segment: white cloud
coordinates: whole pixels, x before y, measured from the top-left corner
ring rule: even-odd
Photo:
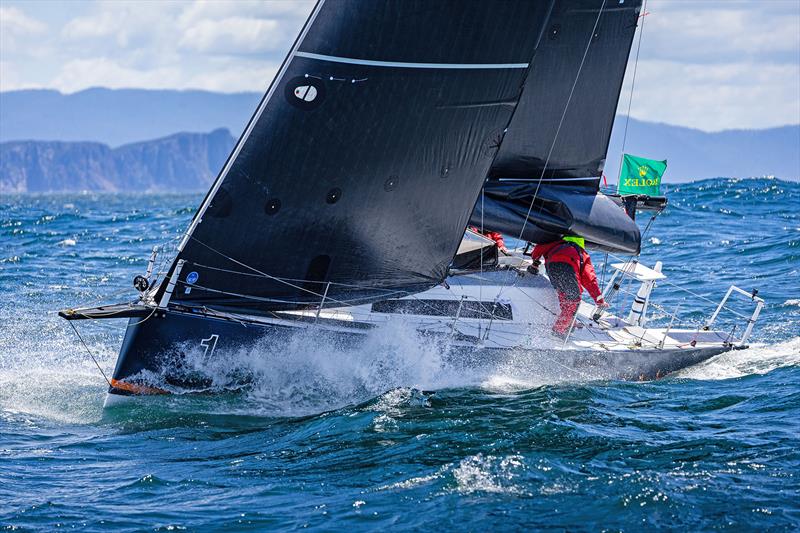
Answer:
[[[17,8],[11,7],[0,6],[0,32],[4,33],[9,33],[21,35],[28,34],[35,34],[43,32],[46,28],[44,24],[38,20],[27,15]]]
[[[800,36],[800,7],[796,8],[794,13],[781,13],[772,8],[775,2],[764,2],[760,4],[729,2],[719,5],[700,2],[666,2],[655,0],[648,3],[648,14],[645,18],[644,50],[650,59],[669,59],[687,62],[728,62],[734,60],[748,61],[759,57],[775,57],[776,52],[797,52]],[[791,4],[793,0],[780,2],[780,4]]]
[[[266,2],[261,0],[232,2],[226,1],[205,1],[201,0],[187,5],[178,18],[177,26],[182,35],[179,44],[186,49],[211,54],[250,54],[286,51],[309,13],[313,4],[306,1],[290,1]]]
[[[104,37],[116,34],[120,29],[121,23],[124,17],[115,17],[113,12],[106,10],[100,12],[89,16],[75,18],[67,23],[62,30],[62,35],[67,39],[80,39]]]
[[[278,21],[265,19],[253,19],[241,17],[231,17],[220,20],[203,20],[186,29],[178,44],[182,47],[202,52],[219,54],[238,53],[254,53],[272,51],[278,46],[282,44],[282,38],[284,34]]]
[[[286,40],[291,41],[310,10],[311,4],[307,2],[219,1],[205,1],[185,2],[166,1],[143,4],[126,0],[119,0],[114,2],[101,2],[88,14],[71,19],[61,31],[62,38],[69,42],[76,42],[103,39],[106,44],[110,42],[121,48],[174,46],[178,43],[184,50],[218,55],[259,53],[287,47]]]
[[[301,24],[310,12],[314,4],[313,0],[294,0],[290,1],[282,0],[275,1],[263,0],[241,0],[234,2],[227,0],[210,1],[206,0],[199,0],[186,4],[180,16],[179,25],[186,27],[203,20],[216,20],[234,16],[252,18],[260,18],[279,19],[287,21],[298,20]]]
[[[5,61],[10,61],[10,55],[25,47],[21,44],[26,36],[36,36],[44,31],[46,27],[43,23],[38,20],[27,15],[17,8],[12,7],[0,6],[0,57]]]
[[[640,62],[631,115],[642,119],[687,126],[709,131],[737,128],[757,128],[800,123],[800,65],[763,65],[755,70],[744,64],[734,63],[708,65],[704,64],[690,65],[678,62],[657,60]],[[620,107],[626,106],[628,93],[624,92]]]
[[[8,61],[0,60],[0,92],[4,91],[13,90],[21,87],[22,85],[21,79],[15,68],[14,64]]]
[[[311,2],[215,1],[164,1],[143,4],[126,0],[112,2],[97,2],[89,12],[69,19],[59,33],[59,47],[65,59],[48,81],[50,85],[65,91],[73,91],[90,86],[161,88],[195,88],[224,91],[264,91],[312,6]]]
[[[267,88],[277,72],[280,64],[264,64],[258,61],[248,62],[226,62],[215,66],[212,73],[206,73],[194,74],[186,79],[184,88],[197,88],[211,91],[226,92],[264,92]]]
[[[313,1],[211,0],[167,0],[143,2],[136,0],[53,2],[49,3],[0,0],[0,91],[26,87],[50,87],[70,92],[93,86],[159,88],[196,88],[227,92],[264,91],[313,6]],[[800,122],[800,4],[797,0],[721,1],[649,0],[632,113],[637,118],[691,126],[707,130],[737,127],[763,127]],[[631,67],[619,109],[626,110]]]
[[[650,0],[647,7],[648,15],[643,18],[644,31],[631,114],[637,118],[693,127],[709,131],[733,128],[756,128],[800,123],[800,2],[788,1],[740,2],[695,2]],[[619,108],[623,113],[627,110],[633,63],[630,62]]]
[[[126,0],[118,0],[113,2],[98,2],[93,10],[87,14],[73,18],[61,29],[61,38],[67,45],[79,43],[85,46],[110,46],[125,49],[140,47],[151,47],[156,43],[168,41],[174,43],[175,22],[182,4],[173,2],[150,2],[143,4]]]
[[[52,80],[52,85],[65,92],[74,92],[88,87],[99,86],[114,88],[132,87],[149,88],[182,88],[182,73],[175,68],[165,67],[146,70],[140,70],[124,66],[109,58],[100,57],[96,58],[72,60],[63,65],[60,71]]]
[[[231,92],[264,91],[267,87],[277,71],[278,64],[263,64],[257,61],[244,62],[225,59],[215,59],[206,64],[207,71],[196,73],[188,72],[179,66],[173,65],[147,69],[140,69],[128,67],[108,58],[93,58],[68,61],[50,83],[64,92],[74,92],[88,87],[99,86],[115,88],[182,89],[200,89],[221,92]]]

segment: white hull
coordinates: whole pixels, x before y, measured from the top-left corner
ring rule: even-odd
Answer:
[[[398,319],[414,327],[418,332],[452,336],[451,345],[490,350],[538,351],[615,354],[695,351],[699,349],[731,349],[735,342],[725,333],[695,329],[644,328],[627,322],[611,313],[604,312],[597,322],[592,319],[598,308],[585,302],[580,303],[574,327],[566,341],[550,333],[552,326],[560,310],[556,294],[545,275],[522,274],[522,269],[511,268],[484,273],[450,277],[446,284],[416,295],[398,300],[408,305],[394,305],[393,312],[380,312],[378,304],[285,313],[317,321],[317,327],[333,327],[338,322],[343,324],[354,323],[379,326]],[[505,305],[505,312],[491,312],[494,303]],[[442,302],[442,309],[437,311],[437,302]]]

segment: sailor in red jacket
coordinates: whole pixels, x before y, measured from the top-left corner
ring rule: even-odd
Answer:
[[[550,243],[536,245],[531,254],[534,263],[527,270],[537,275],[541,257],[545,258],[547,273],[551,283],[557,292],[561,311],[553,327],[554,335],[564,338],[568,333],[580,303],[582,291],[586,289],[599,307],[608,308],[607,304],[602,297],[594,268],[589,255],[585,250],[585,243],[583,238],[574,236],[566,236],[561,240]]]
[[[510,255],[510,253],[506,247],[504,243],[503,237],[501,233],[487,230],[481,231],[475,226],[470,226],[470,230],[474,232],[482,235],[494,241],[499,251],[505,255]]]

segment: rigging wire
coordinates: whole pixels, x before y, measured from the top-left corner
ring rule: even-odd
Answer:
[[[293,283],[284,280],[284,279],[272,276],[233,258],[194,237],[189,235],[190,239],[229,260],[230,261],[255,272],[266,278],[286,285],[298,290],[323,298],[323,294],[314,291]],[[336,303],[341,303],[345,305],[351,305],[328,297],[328,299]],[[267,298],[260,298],[264,301],[271,301]],[[237,295],[241,297],[246,295]]]
[[[94,363],[107,383],[109,387],[112,387],[111,381],[110,381],[94,356],[86,343],[83,338],[80,334],[72,321],[68,321],[73,330],[76,334],[80,341],[83,345],[91,359]]]
[[[609,255],[607,251],[604,255],[604,259],[601,277],[601,281],[600,285],[601,291],[605,291],[605,280],[607,268],[608,260]]]
[[[624,153],[626,142],[631,109],[637,70],[639,56],[642,40],[644,30],[646,10],[647,0],[644,0],[641,17],[642,21],[636,52],[629,99],[626,116],[620,159],[620,170],[621,172],[622,158],[624,157]],[[619,182],[619,172],[618,174],[618,184]]]
[[[644,29],[647,0],[644,0],[643,7],[641,13],[642,23],[637,44],[637,48],[635,56],[630,93],[626,116],[620,160],[620,172],[625,148],[632,104],[634,92],[637,69]],[[609,254],[606,251],[602,272],[601,285],[605,285],[605,277]],[[657,215],[652,216],[645,230],[642,234],[642,241],[646,235]],[[612,300],[615,298],[612,295]]]
[[[265,302],[296,305],[310,305],[310,302],[301,302],[297,301],[263,297],[234,292],[211,288],[196,283],[189,286],[191,287],[214,293],[260,302]],[[326,297],[326,300],[340,304],[345,307],[357,305],[362,305],[357,303],[360,299],[354,299],[346,301],[342,300],[338,300],[331,297]],[[183,282],[177,282],[183,285],[187,285]],[[398,293],[399,294],[405,295],[405,293]]]
[[[375,287],[368,285],[351,284],[338,282],[314,282],[328,284],[341,287],[361,289],[368,289],[376,291],[385,292],[391,294],[403,294],[404,292],[395,288]],[[186,260],[186,264],[202,268],[228,273],[259,278],[265,276],[259,273],[242,272],[242,271],[223,268]],[[306,283],[308,280],[296,278],[280,277],[274,277],[278,279],[288,282]],[[308,303],[306,302],[294,302],[297,303]],[[322,295],[318,293],[316,295]]]
[[[607,0],[603,0],[599,10],[582,57],[580,64],[563,110],[557,129],[550,147],[538,181],[519,234],[517,240],[521,241],[532,210],[536,200],[550,160],[567,113],[590,48],[601,17],[606,5]],[[505,281],[497,296],[499,298],[507,286]],[[511,286],[515,285],[519,276],[515,276],[512,280]]]
[[[480,252],[480,268],[479,301],[483,302],[483,287],[484,283],[483,276],[483,257],[484,247],[481,245]],[[484,226],[485,184],[485,179],[481,189],[481,235],[485,230]],[[479,331],[478,337],[481,338],[481,327],[482,321],[479,321],[478,327]],[[483,305],[481,302],[481,308]],[[498,253],[500,252],[498,248]]]
[[[578,69],[563,111],[555,134],[546,158],[535,190],[519,235],[518,240],[522,240],[523,234],[543,180],[551,157],[572,99],[584,65],[602,14],[606,4],[606,0],[603,0],[591,32]]]
[[[683,292],[697,299],[702,300],[716,306],[720,303],[719,302],[681,286],[675,284],[665,279],[663,279],[658,282],[659,285],[668,286],[675,290]],[[742,314],[727,305],[724,305],[720,308],[742,319],[748,320],[750,317]],[[664,307],[654,302],[650,301],[648,305],[662,312],[668,316],[675,315],[677,312],[671,312]],[[624,278],[630,283],[633,278],[632,274],[624,270],[621,272]],[[619,292],[625,294],[629,297],[635,297],[635,293],[620,287]],[[612,254],[608,254],[614,259],[624,261],[624,258]],[[679,318],[678,325],[683,325],[685,322]]]

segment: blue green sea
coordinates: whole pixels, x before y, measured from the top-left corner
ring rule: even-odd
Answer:
[[[144,271],[152,246],[175,238],[186,226],[202,195],[61,194],[0,196],[0,530],[158,531],[373,530],[518,531],[544,529],[562,531],[800,531],[800,183],[771,179],[719,179],[669,186],[670,205],[646,234],[642,262],[661,260],[669,281],[693,293],[660,284],[652,298],[669,311],[678,308],[681,323],[699,325],[711,310],[731,283],[759,293],[767,302],[748,349],[732,352],[655,382],[579,382],[572,376],[531,378],[529,368],[517,375],[513,366],[469,377],[447,367],[432,349],[404,336],[378,338],[360,353],[336,353],[323,346],[291,344],[279,353],[251,353],[249,357],[274,361],[248,389],[235,393],[149,397],[132,405],[103,410],[106,383],[69,326],[55,314],[62,307],[134,297],[131,278]],[[112,369],[124,329],[124,320],[76,324],[106,373]],[[737,317],[720,316],[721,327],[734,328]],[[602,270],[604,254],[594,253],[593,262]],[[665,323],[668,314],[656,312],[653,319]],[[739,300],[743,314],[753,309]]]

